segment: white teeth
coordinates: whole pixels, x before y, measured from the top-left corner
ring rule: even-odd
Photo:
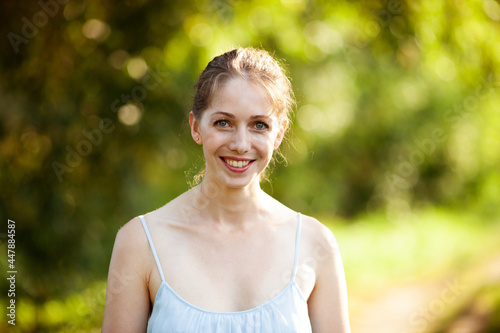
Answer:
[[[226,163],[233,167],[240,168],[244,167],[248,165],[250,161],[237,161],[228,159],[224,159]]]

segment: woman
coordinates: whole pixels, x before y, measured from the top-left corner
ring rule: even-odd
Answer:
[[[283,205],[261,190],[259,182],[275,151],[279,148],[287,129],[289,112],[293,103],[291,86],[278,63],[265,51],[248,48],[238,48],[214,58],[203,72],[197,82],[193,108],[189,115],[192,138],[203,147],[206,167],[201,183],[155,211],[133,219],[120,229],[117,235],[111,260],[103,327],[103,332],[201,332],[295,332],[304,333],[349,332],[345,279],[342,264],[334,237],[329,230],[314,218],[302,215]]]

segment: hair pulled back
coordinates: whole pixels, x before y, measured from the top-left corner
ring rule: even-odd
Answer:
[[[210,107],[211,100],[217,90],[229,80],[235,78],[244,78],[261,85],[265,90],[273,107],[273,110],[280,119],[288,119],[288,115],[294,103],[293,91],[289,80],[281,66],[267,51],[251,48],[242,48],[240,47],[219,55],[209,62],[207,66],[202,73],[195,85],[195,93],[192,111],[193,111],[195,118],[200,119],[204,111]]]

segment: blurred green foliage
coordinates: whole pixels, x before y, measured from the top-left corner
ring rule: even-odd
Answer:
[[[34,307],[88,286],[91,281],[105,278],[116,230],[132,217],[158,207],[187,189],[193,176],[202,166],[201,151],[190,139],[187,121],[195,79],[210,59],[234,46],[262,47],[282,59],[292,79],[298,102],[288,142],[283,149],[290,163],[277,165],[263,187],[278,199],[297,210],[316,216],[351,218],[376,213],[394,223],[413,219],[414,212],[435,205],[459,211],[474,211],[481,221],[498,217],[500,142],[500,63],[500,7],[497,1],[415,1],[228,0],[166,1],[140,0],[111,1],[65,0],[7,1],[1,2],[0,113],[0,217],[16,221],[17,260],[20,296],[31,299]]]

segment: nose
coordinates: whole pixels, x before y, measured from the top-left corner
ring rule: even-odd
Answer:
[[[239,154],[243,154],[249,151],[251,146],[249,134],[244,128],[238,128],[233,134],[231,138],[231,141],[229,145],[229,149],[238,152]]]

